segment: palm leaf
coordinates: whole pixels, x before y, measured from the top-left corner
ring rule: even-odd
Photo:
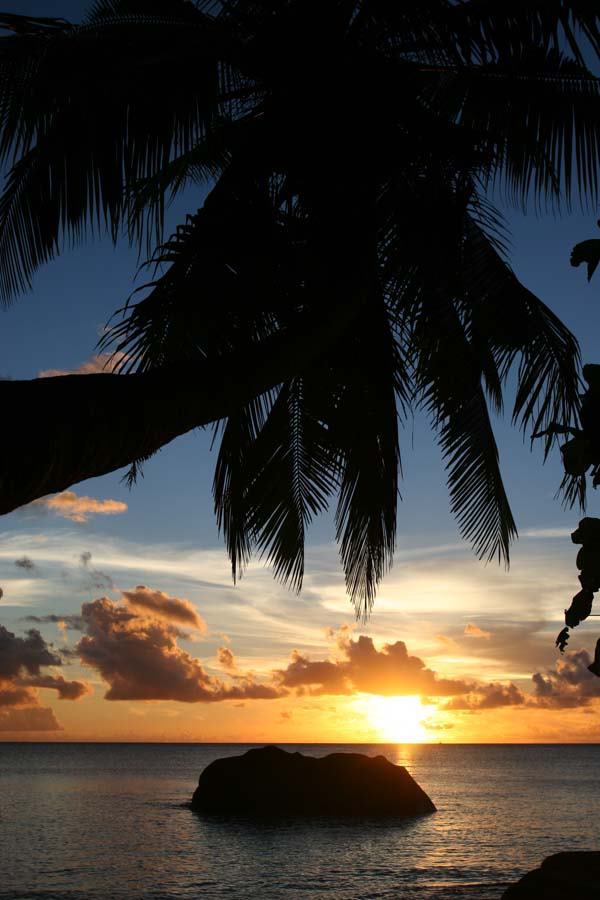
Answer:
[[[554,421],[567,424],[576,423],[578,418],[580,381],[579,375],[580,357],[577,340],[571,332],[541,300],[521,284],[510,268],[480,229],[472,222],[467,224],[464,248],[464,279],[480,339],[489,343],[504,381],[513,365],[517,365],[517,384],[512,419],[528,434],[546,430]],[[552,445],[552,436],[548,436],[546,446],[546,455]]]
[[[192,8],[194,23],[171,12],[167,21],[127,16],[108,21],[102,17],[64,33],[42,38],[13,37],[0,40],[0,120],[2,124],[1,156],[5,160],[11,155],[19,160],[11,172],[4,198],[5,215],[0,236],[6,247],[2,299],[8,303],[16,289],[27,287],[38,264],[57,253],[62,239],[79,240],[86,229],[107,228],[115,237],[128,208],[124,200],[130,189],[163,173],[175,157],[189,153],[227,113],[232,101],[220,102],[224,86],[234,78],[223,56],[230,50],[221,28],[217,33],[215,23]],[[36,184],[47,184],[45,204],[35,203]],[[13,241],[12,228],[21,236]],[[163,77],[167,66],[170,79]]]
[[[371,609],[378,584],[391,564],[395,543],[400,461],[397,400],[406,401],[406,378],[404,364],[390,327],[386,312],[380,302],[359,319],[337,354],[333,373],[337,379],[329,392],[338,399],[331,413],[331,440],[339,450],[341,459],[340,486],[336,515],[336,532],[348,592],[359,616],[366,617]]]
[[[256,398],[222,423],[215,427],[215,439],[221,431],[221,438],[213,482],[213,493],[218,527],[223,533],[231,562],[234,582],[241,576],[251,556],[255,539],[249,528],[246,495],[249,475],[248,456],[262,429],[276,399],[276,393],[272,392]]]
[[[509,561],[511,541],[517,532],[500,473],[498,452],[481,383],[483,374],[479,349],[473,346],[453,304],[432,287],[428,302],[423,304],[415,330],[414,341],[418,353],[416,381],[421,403],[430,413],[437,430],[447,470],[452,513],[456,516],[462,537],[471,541],[478,556],[490,560],[495,557]]]
[[[324,424],[311,414],[310,403],[306,403],[304,378],[297,378],[282,387],[271,407],[251,405],[229,420],[224,429],[214,484],[215,504],[219,525],[223,528],[235,576],[240,573],[255,546],[272,566],[275,576],[296,590],[301,588],[304,569],[304,553],[306,530],[313,516],[327,509],[328,498],[335,486],[335,459]]]

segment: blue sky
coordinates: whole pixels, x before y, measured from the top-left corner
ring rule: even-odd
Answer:
[[[145,466],[145,476],[130,493],[116,473],[75,486],[76,493],[128,503],[126,514],[94,517],[79,524],[52,515],[12,514],[0,521],[0,578],[5,586],[3,623],[16,630],[25,611],[73,613],[94,594],[91,583],[78,561],[80,552],[90,551],[98,568],[108,572],[119,589],[143,582],[172,595],[190,597],[209,622],[210,636],[192,645],[196,653],[214,652],[221,630],[229,635],[246,665],[270,667],[266,660],[284,658],[296,644],[324,653],[323,629],[353,622],[334,551],[331,518],[322,518],[311,531],[306,592],[299,599],[272,583],[268,573],[256,567],[235,591],[228,580],[226,556],[213,519],[211,489],[214,454],[210,452],[211,433],[199,431],[174,441]],[[558,453],[543,467],[540,449],[530,452],[529,443],[505,421],[498,422],[497,434],[504,477],[522,539],[515,547],[511,573],[478,563],[461,543],[450,515],[441,459],[426,422],[418,416],[403,432],[404,480],[399,518],[399,559],[383,588],[366,632],[381,639],[402,638],[429,660],[433,658],[466,676],[468,665],[495,678],[527,679],[535,666],[551,666],[554,658],[551,636],[576,585],[573,548],[567,536],[579,517],[576,511],[564,511],[553,497],[562,475]],[[68,250],[36,276],[33,291],[0,314],[2,318],[0,376],[29,379],[47,369],[74,369],[93,356],[102,327],[131,292],[137,264],[136,250],[104,240]],[[511,262],[519,278],[561,317],[579,339],[584,362],[600,362],[600,276],[588,286],[584,271],[569,267],[571,245],[598,233],[594,210],[555,217],[504,210],[512,236]],[[534,639],[525,635],[526,648],[519,664],[507,657],[472,656],[469,665],[443,655],[436,633],[461,634],[466,622],[477,621],[501,635],[522,620],[539,624]],[[77,18],[85,5],[74,0],[0,3],[4,11]],[[201,204],[201,196],[188,195],[169,216],[171,225]],[[15,577],[14,560],[26,553],[39,565],[32,577]],[[591,492],[590,513],[600,513],[600,502]],[[229,736],[237,732],[224,724],[224,730],[205,733]],[[74,713],[62,716],[76,732]]]

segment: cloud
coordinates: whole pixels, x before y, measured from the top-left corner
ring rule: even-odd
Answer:
[[[275,672],[280,684],[286,688],[306,689],[312,694],[349,694],[361,692],[383,695],[426,695],[432,697],[460,695],[471,691],[474,683],[456,679],[442,678],[426,667],[421,658],[409,656],[404,642],[398,641],[392,644],[384,644],[382,650],[377,650],[372,638],[362,635],[354,641],[346,631],[338,637],[337,645],[343,652],[343,659],[313,661],[297,650],[292,653],[291,661],[287,668]]]
[[[41,672],[42,668],[61,665],[62,660],[45,641],[40,632],[34,629],[27,631],[24,637],[17,636],[0,625],[0,732],[15,732],[60,730],[60,726],[52,710],[41,706],[39,702],[39,689],[53,689],[61,700],[77,700],[89,692],[88,684],[77,681],[68,681],[61,675]]]
[[[38,707],[15,708],[0,709],[0,733],[15,732],[44,732],[59,731],[63,729],[51,708]]]
[[[91,689],[86,683],[75,681],[68,681],[61,675],[56,676],[52,675],[41,675],[18,680],[18,684],[26,688],[29,687],[53,689],[57,691],[59,699],[64,700],[77,700],[90,693]]]
[[[85,623],[81,615],[75,614],[48,614],[43,616],[31,615],[23,617],[22,621],[39,624],[44,624],[48,623],[55,624],[62,630],[72,630],[83,631],[85,627]]]
[[[456,711],[461,710],[481,711],[510,706],[522,706],[527,702],[527,698],[519,688],[512,683],[506,685],[499,683],[490,683],[476,686],[467,696],[452,698],[443,705],[443,709]]]
[[[91,566],[92,554],[90,551],[85,551],[80,554],[80,563],[89,578],[91,587],[97,590],[107,589],[114,590],[114,582],[110,576],[96,569]]]
[[[61,658],[49,648],[39,631],[32,629],[27,632],[25,637],[18,637],[13,633],[8,631],[4,626],[0,625],[0,679],[8,679],[18,676],[22,668],[33,675],[39,675],[41,666],[56,666],[61,664]]]
[[[173,700],[190,703],[248,699],[272,699],[285,695],[286,691],[276,685],[259,683],[250,675],[239,676],[234,684],[228,684],[209,675],[199,661],[178,645],[177,640],[182,635],[174,625],[157,617],[138,615],[129,608],[104,597],[82,605],[82,615],[85,622],[85,634],[76,646],[82,663],[97,670],[109,686],[105,696],[106,700]]]
[[[218,647],[217,655],[217,659],[220,666],[227,671],[232,672],[237,670],[234,654],[230,649],[224,646]]]
[[[431,719],[425,719],[420,723],[429,731],[445,731],[454,728],[454,723],[449,723],[443,722],[441,723]]]
[[[536,704],[542,707],[567,708],[574,708],[588,705],[593,700],[600,697],[600,679],[587,670],[592,660],[587,650],[577,650],[567,651],[563,657],[558,659],[554,668],[548,669],[545,673],[537,672],[531,677],[534,683]]]
[[[51,369],[43,370],[38,373],[38,378],[43,378],[64,376],[74,374],[82,374],[86,375],[91,374],[112,373],[128,358],[126,354],[118,351],[114,353],[102,353],[95,355],[74,369],[69,370],[61,369]]]
[[[26,555],[14,561],[15,566],[26,571],[31,571],[35,569],[35,563]]]
[[[478,626],[469,622],[464,629],[464,634],[467,636],[489,640],[492,637],[491,632],[483,630]]]
[[[159,590],[154,590],[143,585],[138,585],[134,590],[122,592],[123,598],[129,606],[136,610],[150,614],[165,620],[177,622],[181,624],[190,625],[204,633],[206,632],[206,624],[190,601],[186,599],[171,597],[166,593]]]
[[[35,696],[33,692],[22,686],[15,685],[9,682],[5,684],[0,682],[0,708],[12,706],[20,706],[35,703]]]
[[[126,512],[129,507],[126,503],[112,499],[101,500],[87,496],[79,496],[73,491],[63,491],[63,492],[38,499],[23,508],[29,511],[40,510],[52,512],[58,516],[80,524],[87,522],[90,515],[116,515]]]
[[[446,647],[456,649],[456,641],[452,638],[448,636],[442,634],[435,635],[436,642],[437,641]]]

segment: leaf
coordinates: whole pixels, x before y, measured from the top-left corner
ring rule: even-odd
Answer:
[[[276,577],[296,590],[301,588],[304,569],[304,553],[306,529],[314,516],[327,508],[328,498],[335,486],[334,458],[324,425],[314,418],[304,396],[304,379],[298,378],[284,385],[269,410],[252,405],[228,420],[224,430],[214,483],[215,499],[219,525],[223,527],[235,577],[240,574],[255,546],[272,566]]]
[[[405,367],[391,330],[384,307],[373,302],[338,350],[336,365],[332,374],[337,385],[338,399],[330,415],[331,440],[340,452],[340,489],[335,519],[336,533],[348,591],[358,617],[366,618],[372,607],[377,587],[392,562],[395,543],[400,457],[397,397],[402,405],[407,400]]]
[[[586,263],[587,267],[587,280],[590,281],[600,261],[600,239],[591,239],[577,243],[572,250],[570,258],[570,264],[574,267],[578,267],[582,263]]]

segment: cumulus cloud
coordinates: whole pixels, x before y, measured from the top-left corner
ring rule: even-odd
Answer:
[[[33,675],[39,675],[41,666],[57,666],[61,664],[61,658],[50,649],[38,630],[31,629],[27,632],[25,637],[18,637],[0,624],[0,679],[8,679],[18,676],[22,669]]]
[[[487,631],[472,623],[468,623],[464,629],[464,634],[467,636],[489,640],[492,637],[491,632]]]
[[[126,503],[112,499],[101,500],[87,496],[79,496],[73,491],[63,491],[63,492],[38,499],[24,507],[29,511],[49,511],[58,516],[80,524],[87,522],[91,515],[116,515],[126,512],[128,508]]]
[[[164,592],[152,589],[143,585],[139,585],[133,590],[122,592],[123,598],[130,607],[143,613],[148,613],[159,618],[191,626],[205,633],[206,629],[206,624],[190,600],[173,597]]]
[[[228,648],[224,646],[218,647],[217,655],[217,659],[220,666],[227,671],[231,672],[238,671],[233,652]]]
[[[314,661],[297,650],[293,652],[290,663],[286,669],[277,671],[276,675],[281,685],[287,688],[305,689],[312,694],[349,694],[361,692],[383,695],[425,695],[430,697],[451,696],[469,693],[473,684],[460,679],[446,679],[427,668],[421,659],[408,654],[405,643],[401,641],[383,645],[382,650],[377,650],[371,637],[362,635],[354,641],[346,631],[337,637],[337,645],[343,652],[342,659]]]
[[[53,689],[61,700],[77,700],[89,692],[89,686],[82,682],[66,680],[62,675],[41,672],[42,668],[60,666],[62,661],[37,630],[31,629],[21,638],[0,625],[0,732],[57,731],[61,727],[51,709],[40,706],[38,689]]]
[[[443,709],[456,711],[461,710],[481,711],[509,706],[522,706],[526,703],[527,699],[523,692],[513,683],[506,685],[499,683],[475,685],[473,689],[468,695],[451,699],[444,704]]]
[[[549,669],[544,673],[536,672],[532,677],[537,705],[542,707],[571,708],[586,706],[593,700],[600,697],[600,679],[587,670],[592,660],[587,650],[577,650],[567,651],[564,656],[558,659],[554,668]]]
[[[33,571],[35,568],[35,564],[27,555],[15,560],[15,566],[23,570],[28,571]]]
[[[97,670],[109,686],[105,696],[106,700],[174,700],[189,703],[247,699],[274,699],[287,693],[282,687],[257,682],[251,675],[237,677],[235,684],[229,684],[209,675],[198,660],[178,645],[181,632],[171,623],[155,616],[138,615],[127,606],[118,604],[105,597],[82,605],[82,614],[85,624],[85,633],[77,645],[77,650],[83,663]]]
[[[53,689],[57,691],[58,698],[62,700],[77,700],[91,692],[90,686],[85,683],[74,680],[69,682],[61,675],[40,675],[18,680],[18,684],[26,688],[29,687]]]
[[[74,369],[69,370],[63,369],[51,369],[43,370],[38,373],[38,377],[42,378],[64,376],[74,374],[82,374],[86,375],[91,374],[111,373],[120,367],[122,363],[126,361],[127,355],[118,351],[114,353],[101,353],[95,355]]]

